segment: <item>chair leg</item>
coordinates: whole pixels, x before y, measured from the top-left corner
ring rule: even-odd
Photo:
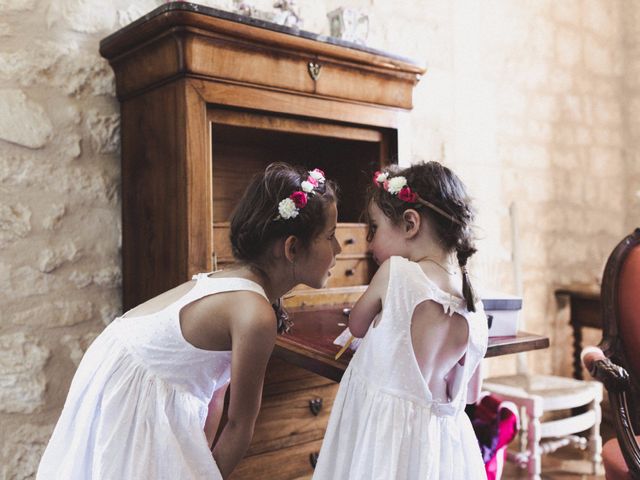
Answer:
[[[527,466],[529,478],[531,480],[540,480],[541,476],[541,448],[540,444],[541,438],[540,432],[541,428],[540,421],[540,417],[534,412],[529,413],[527,447],[529,453]]]
[[[600,432],[601,416],[601,409],[600,400],[597,398],[593,400],[591,406],[595,415],[595,422],[593,426],[589,431],[589,450],[592,455],[593,469],[593,473],[597,475],[603,473],[602,462],[602,440]]]

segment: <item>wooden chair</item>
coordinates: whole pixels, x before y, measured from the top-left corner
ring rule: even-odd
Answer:
[[[572,378],[548,375],[520,374],[489,378],[483,381],[483,389],[515,404],[520,409],[520,452],[508,452],[507,458],[515,462],[522,468],[527,468],[529,479],[539,480],[541,476],[541,456],[550,453],[568,444],[590,449],[594,473],[599,473],[601,466],[602,441],[600,434],[602,387],[598,382],[576,380]],[[548,420],[543,420],[543,415],[553,412]],[[587,438],[577,434],[589,431]]]
[[[603,394],[602,385],[594,381],[584,381],[566,377],[547,375],[533,375],[528,373],[524,355],[517,359],[518,365],[517,374],[483,379],[483,389],[513,403],[518,407],[520,415],[519,435],[520,452],[508,452],[507,458],[515,462],[522,468],[527,468],[529,479],[539,480],[541,473],[541,458],[543,454],[550,453],[563,446],[570,444],[590,449],[595,473],[601,470],[602,442],[600,432],[601,411],[600,406]],[[521,284],[519,268],[518,240],[515,204],[511,204],[510,211],[512,230],[512,255],[516,290],[521,293]],[[589,430],[587,439],[577,434]],[[552,412],[549,420],[542,415]]]
[[[603,323],[603,338],[598,347],[586,347],[582,353],[582,361],[593,377],[602,382],[607,390],[614,420],[617,438],[606,442],[603,451],[603,461],[607,480],[640,479],[640,449],[639,445],[640,411],[640,227],[619,243],[610,256],[605,268],[601,290],[602,317]]]

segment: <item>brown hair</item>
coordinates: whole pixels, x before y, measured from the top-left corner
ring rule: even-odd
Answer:
[[[451,219],[422,204],[406,202],[375,185],[371,186],[368,191],[368,203],[373,201],[388,218],[397,226],[401,223],[404,211],[408,208],[417,209],[433,228],[443,247],[448,251],[455,251],[463,274],[463,294],[469,311],[475,311],[476,296],[470,282],[466,267],[468,258],[476,252],[474,235],[472,229],[475,213],[463,182],[448,168],[437,162],[420,163],[401,170],[394,166],[387,169],[390,177],[405,176],[408,186],[424,200],[447,213]]]
[[[254,176],[235,209],[230,222],[230,237],[233,255],[239,261],[256,267],[263,263],[263,256],[273,241],[293,235],[301,241],[303,246],[308,246],[310,242],[326,225],[325,209],[328,204],[336,201],[336,185],[328,179],[314,188],[314,193],[308,195],[308,201],[295,218],[283,219],[279,218],[278,206],[280,201],[290,196],[293,192],[301,190],[301,182],[308,179],[309,173],[307,169],[280,162],[268,165],[263,173]]]

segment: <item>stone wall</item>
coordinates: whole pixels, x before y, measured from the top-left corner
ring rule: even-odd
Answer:
[[[640,226],[640,2],[628,2],[623,19],[625,66],[623,84],[623,113],[625,121],[625,168],[628,182],[626,191],[628,204],[626,232]]]
[[[555,285],[596,280],[610,250],[640,217],[638,144],[640,140],[640,6],[620,0],[354,0],[298,1],[306,30],[328,34],[325,13],[342,4],[367,9],[371,23],[369,45],[428,63],[429,70],[415,90],[415,108],[410,120],[412,157],[443,161],[466,180],[479,208],[479,253],[472,264],[478,281],[490,287],[515,292],[510,259],[512,244],[508,205],[517,203],[526,329],[550,335],[553,346],[549,351],[529,354],[530,365],[535,371],[569,374],[567,311],[552,296]],[[98,40],[159,5],[162,1],[32,0],[0,0],[0,323],[0,471],[5,479],[32,478],[42,451],[60,411],[76,365],[90,342],[120,310],[119,116],[110,67],[98,54]],[[506,358],[499,364],[488,362],[490,372],[515,369],[515,360]],[[230,9],[232,1],[207,0],[206,5]],[[262,9],[270,9],[271,0],[252,2]]]

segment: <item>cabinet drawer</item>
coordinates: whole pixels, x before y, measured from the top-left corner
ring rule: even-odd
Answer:
[[[412,87],[416,82],[415,74],[410,74],[395,72],[393,76],[374,68],[354,68],[353,64],[321,57],[314,62],[320,67],[320,73],[315,84],[315,93],[323,96],[343,98],[380,105],[399,106],[406,108],[412,108]],[[397,88],[400,83],[407,88]]]
[[[310,480],[313,473],[313,463],[321,448],[322,440],[317,440],[293,446],[284,450],[246,457],[242,460],[229,478],[233,480],[254,480],[258,479],[271,480]]]
[[[367,250],[367,243],[366,239],[367,233],[367,227],[365,224],[355,223],[338,223],[336,230],[336,237],[342,249],[341,255],[365,254]]]
[[[338,384],[332,383],[324,386],[301,390],[294,392],[281,393],[264,398],[256,424],[253,440],[246,455],[256,455],[285,448],[323,438],[335,396],[337,392]]]
[[[340,256],[336,258],[336,263],[331,272],[332,274],[327,283],[327,287],[340,287],[362,285],[369,284],[373,271],[370,257],[362,256],[344,257]]]

